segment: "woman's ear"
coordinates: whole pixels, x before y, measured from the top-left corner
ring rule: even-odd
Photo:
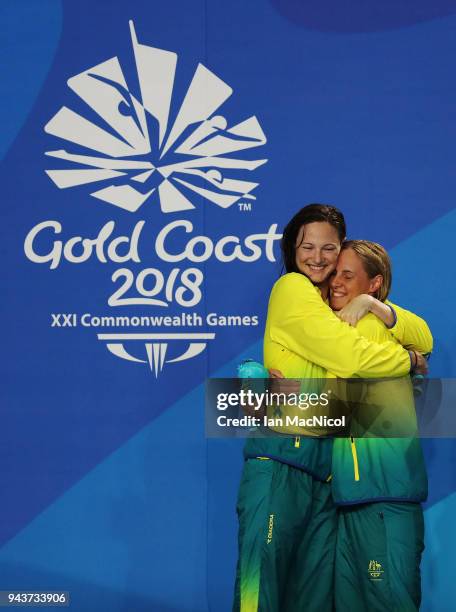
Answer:
[[[370,295],[374,295],[375,296],[381,287],[383,283],[383,276],[381,275],[376,275],[374,278],[370,279],[369,292]]]

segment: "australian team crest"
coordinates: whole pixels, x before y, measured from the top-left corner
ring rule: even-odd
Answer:
[[[375,560],[370,560],[368,566],[368,572],[371,580],[382,580],[382,576],[384,572],[384,571],[381,564]]]

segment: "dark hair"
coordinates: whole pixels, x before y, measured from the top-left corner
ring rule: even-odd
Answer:
[[[294,216],[285,227],[281,241],[281,246],[283,262],[286,272],[299,272],[296,263],[296,243],[299,232],[302,226],[314,222],[326,222],[333,226],[336,230],[341,243],[344,241],[346,234],[346,227],[344,217],[341,211],[332,206],[323,204],[313,203],[304,207],[297,213]]]
[[[391,287],[392,273],[391,262],[387,252],[380,244],[365,240],[350,240],[343,243],[342,250],[352,249],[360,259],[364,269],[370,280],[377,276],[382,276],[382,283],[379,289],[375,292],[374,297],[384,302],[388,295]]]

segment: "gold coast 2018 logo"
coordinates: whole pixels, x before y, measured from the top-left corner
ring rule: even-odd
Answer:
[[[253,116],[231,126],[218,110],[233,93],[232,87],[199,62],[178,110],[173,106],[177,57],[176,53],[139,43],[133,22],[129,22],[138,90],[133,93],[118,58],[112,57],[68,79],[68,86],[89,107],[85,116],[65,106],[61,107],[45,126],[45,133],[69,143],[69,150],[56,148],[45,153],[56,162],[45,172],[59,189],[82,188],[91,196],[111,207],[135,213],[145,205],[159,206],[162,213],[177,213],[194,209],[196,205],[214,205],[224,210],[236,204],[249,208],[258,183],[240,178],[239,173],[251,172],[266,163],[266,159],[243,159],[240,152],[266,144],[266,138],[257,118]],[[89,237],[73,236],[60,240],[63,228],[58,220],[46,220],[32,227],[26,237],[23,250],[29,260],[56,269],[63,260],[76,264],[95,259],[102,263],[141,263],[139,244],[149,233],[145,220],[136,220],[129,235],[116,235],[116,223],[112,219]],[[175,252],[175,237],[182,239],[193,232],[193,224],[187,219],[176,219],[164,226],[155,236],[155,254],[161,261],[201,263],[213,257],[224,264],[236,260],[251,262],[264,256],[274,262],[273,244],[280,238],[273,223],[266,232],[243,237],[228,235],[216,241],[205,235],[191,236],[180,252]],[[173,304],[186,309],[196,306],[202,298],[203,271],[194,265],[185,269],[176,266],[166,275],[161,268],[144,268],[135,275],[130,268],[121,267],[112,274],[112,283],[120,283],[107,302],[109,307],[136,305],[165,308]],[[128,330],[96,334],[112,354],[125,360],[147,364],[157,377],[165,364],[187,360],[201,353],[216,333],[172,332],[162,326],[158,333],[132,333]],[[137,316],[92,317],[89,313],[52,313],[52,327],[84,325],[89,321],[107,321],[106,325],[115,328],[153,325],[150,320],[164,320],[166,328],[187,325],[215,326],[222,324],[214,312],[206,322],[195,312],[171,317]],[[258,325],[258,317],[232,317],[240,325]],[[186,344],[169,355],[168,346],[178,343]],[[138,355],[138,341],[142,346],[143,355]],[[127,294],[133,289],[137,292],[134,297]]]
[[[189,192],[222,208],[228,208],[240,200],[256,199],[252,192],[258,183],[223,176],[227,171],[254,170],[268,160],[262,159],[251,161],[222,156],[265,145],[266,138],[257,119],[253,116],[229,128],[225,117],[215,112],[234,93],[231,87],[200,63],[197,67],[174,122],[169,126],[170,113],[177,62],[176,53],[138,43],[133,23],[129,22],[141,96],[139,100],[131,93],[117,56],[69,78],[68,86],[106,122],[117,136],[66,107],[62,107],[44,128],[47,133],[97,152],[100,156],[72,154],[64,150],[47,151],[46,155],[69,162],[80,167],[68,169],[47,170],[47,174],[58,187],[64,189],[84,184],[99,183],[109,184],[90,193],[93,197],[134,213],[157,193],[162,212],[177,212],[194,208],[194,204],[182,191]],[[158,127],[155,140],[151,138],[149,117],[154,118]],[[149,184],[151,188],[139,189],[138,184]],[[113,178],[122,177],[120,184],[113,183]],[[184,161],[173,161],[173,157]]]

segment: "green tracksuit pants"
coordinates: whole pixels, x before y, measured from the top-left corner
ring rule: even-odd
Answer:
[[[332,500],[330,484],[318,481],[302,470],[274,460],[266,459],[248,459],[245,463],[238,498],[239,536],[239,551],[233,612],[331,612],[333,608],[334,584],[334,561],[336,541],[337,515],[335,506]]]
[[[421,598],[420,563],[424,544],[424,525],[421,505],[417,503],[387,502],[377,502],[345,507],[339,510],[337,544],[335,570],[335,606],[337,612],[415,612],[419,609]]]

